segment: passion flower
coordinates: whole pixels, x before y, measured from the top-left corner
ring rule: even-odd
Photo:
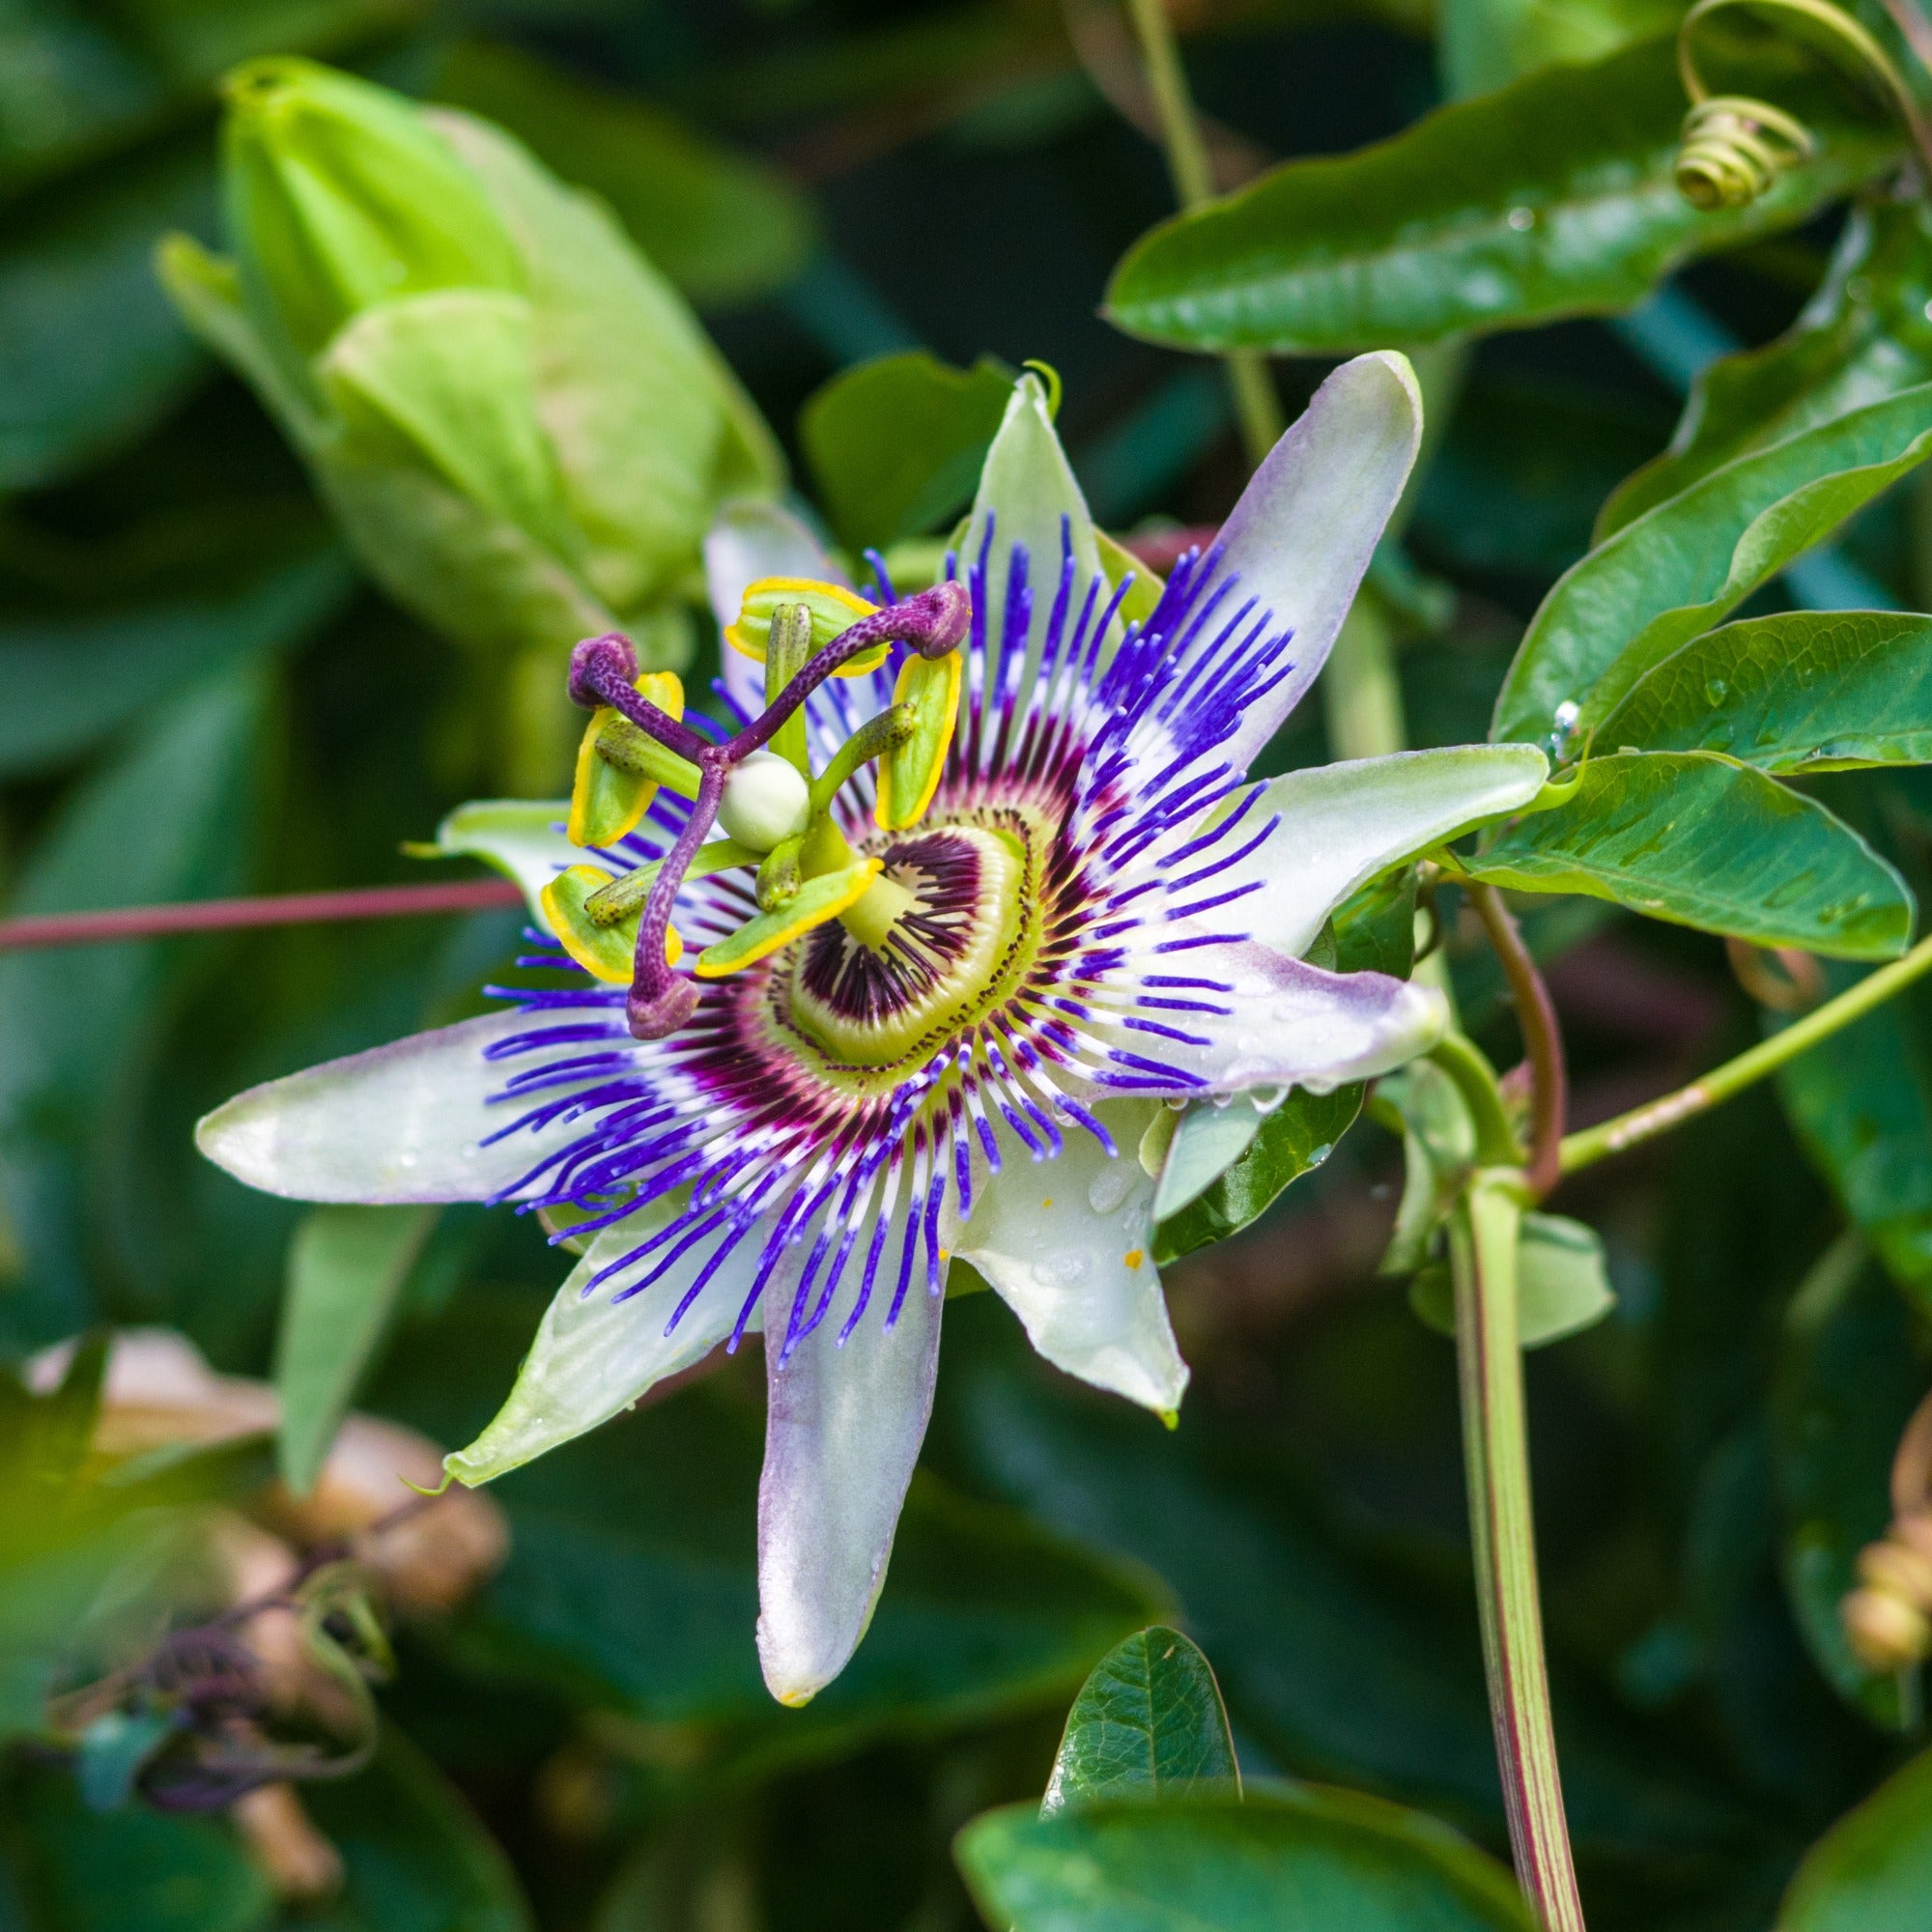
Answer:
[[[963,1261],[1011,1306],[1049,1361],[1173,1418],[1186,1381],[1151,1256],[1154,1222],[1234,1158],[1269,1101],[1375,1075],[1431,1046],[1447,1021],[1436,992],[1377,974],[1334,975],[1302,958],[1342,898],[1383,869],[1535,796],[1547,766],[1534,747],[1496,746],[1410,753],[1250,781],[1246,767],[1318,672],[1414,458],[1420,405],[1403,358],[1370,355],[1337,371],[1257,473],[1213,549],[1184,557],[1155,601],[1110,573],[1035,378],[1020,379],[945,582],[902,600],[882,575],[861,599],[795,522],[767,504],[728,512],[707,546],[738,729],[726,738],[683,718],[676,681],[638,670],[620,639],[579,646],[572,694],[593,711],[571,804],[472,806],[445,827],[445,849],[485,852],[526,883],[551,940],[539,963],[579,967],[566,985],[497,989],[503,1010],[251,1090],[201,1123],[202,1149],[252,1185],[315,1201],[505,1201],[543,1210],[582,1250],[497,1419],[447,1466],[464,1483],[482,1483],[602,1422],[714,1349],[762,1331],[770,1400],[759,1510],[759,1658],[774,1694],[803,1703],[843,1667],[868,1621],[931,1405],[948,1270]]]

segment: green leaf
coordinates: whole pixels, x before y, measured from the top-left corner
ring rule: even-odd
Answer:
[[[1787,226],[1887,166],[1897,152],[1889,135],[1839,119],[1821,124],[1822,151],[1749,208],[1713,215],[1691,210],[1671,178],[1685,104],[1671,37],[1662,37],[1587,65],[1553,65],[1497,93],[1440,109],[1391,139],[1350,156],[1292,161],[1237,193],[1154,229],[1119,265],[1107,294],[1107,315],[1129,333],[1177,346],[1220,351],[1242,346],[1335,355],[1395,342],[1411,344],[1632,305],[1683,260]]]
[[[1932,1751],[1914,1758],[1838,1822],[1807,1852],[1784,1897],[1774,1932],[1920,1932],[1932,1911]]]
[[[1153,1257],[1160,1265],[1241,1230],[1260,1217],[1290,1183],[1324,1161],[1359,1113],[1365,1089],[1354,1084],[1319,1095],[1296,1090],[1264,1117],[1246,1151],[1208,1189],[1157,1225]],[[1235,1108],[1244,1102],[1232,1103],[1226,1114],[1235,1117]]]
[[[1027,1932],[1526,1932],[1531,1922],[1509,1872],[1456,1833],[1429,1817],[1363,1795],[1312,1785],[1252,1789],[1245,1802],[1226,1797],[1184,1797],[1157,1803],[1118,1801],[1040,1818],[1031,1806],[1011,1806],[977,1819],[956,1841],[955,1855],[988,1923]]]
[[[1628,525],[1574,566],[1549,592],[1528,629],[1497,700],[1492,735],[1498,739],[1547,739],[1559,703],[1577,703],[1577,743],[1645,671],[1717,622],[1743,599],[1932,453],[1932,384],[1928,383],[1734,460]]]
[[[315,515],[262,517],[225,506],[210,516],[165,564],[142,559],[145,536],[137,531],[121,545],[68,546],[45,536],[36,543],[36,561],[59,571],[38,595],[17,603],[0,622],[0,776],[33,773],[59,764],[153,710],[194,680],[301,641],[343,606],[355,581],[347,559]]]
[[[99,1415],[102,1389],[112,1345],[112,1331],[102,1326],[86,1333],[76,1346],[57,1387],[35,1405],[32,1459],[35,1474],[54,1484],[70,1483],[83,1463]]]
[[[1645,672],[1603,722],[1597,739],[1605,749],[1715,752],[1774,774],[1789,775],[1932,761],[1932,617],[1889,612],[1797,612],[1737,622],[1697,638]]]
[[[1526,1350],[1559,1341],[1596,1324],[1612,1311],[1616,1300],[1608,1282],[1601,1239],[1590,1227],[1566,1217],[1530,1212],[1523,1215],[1518,1246],[1518,1293],[1520,1346]],[[1425,1324],[1446,1336],[1456,1333],[1453,1284],[1447,1267],[1436,1264],[1418,1272],[1409,1290],[1410,1306]]]
[[[294,1493],[304,1496],[313,1486],[367,1363],[384,1336],[411,1269],[439,1214],[437,1208],[344,1206],[312,1208],[298,1227],[289,1251],[287,1285],[273,1376],[282,1406],[277,1454],[283,1480]]]
[[[1101,1660],[1084,1685],[1069,1713],[1041,1808],[1042,1816],[1099,1801],[1136,1794],[1173,1796],[1203,1784],[1239,1784],[1239,1773],[1226,1712],[1210,1664],[1199,1647],[1179,1631],[1157,1625],[1127,1638]]]
[[[37,1908],[32,1922],[73,1932],[258,1932],[274,1921],[278,1908],[268,1878],[246,1855],[231,1828],[218,1818],[158,1812],[135,1804],[105,1813],[87,1810],[73,1780],[66,1771],[20,1769],[0,1789],[0,1814],[11,1828],[5,1833],[7,1860],[19,1892]]]
[[[991,357],[983,357],[970,370],[956,370],[923,351],[880,357],[839,373],[810,398],[800,415],[800,439],[819,495],[839,539],[854,551],[924,533],[959,512],[974,495],[982,464],[1012,392],[1012,376]]]
[[[8,316],[6,353],[0,359],[0,491],[23,490],[57,482],[144,434],[177,405],[206,364],[155,281],[150,258],[157,234],[171,226],[205,230],[213,218],[213,184],[207,152],[198,144],[148,155],[138,168],[110,173],[38,209],[32,221],[16,223],[0,252],[0,312]]]
[[[1790,330],[1763,348],[1722,357],[1699,372],[1669,449],[1631,475],[1602,505],[1595,537],[1601,542],[1636,518],[1733,459],[1932,379],[1932,219],[1919,202],[1872,198],[1854,208],[1825,280]]]
[[[1520,76],[1559,62],[1575,63],[1594,61],[1676,24],[1684,9],[1678,0],[1445,0],[1437,18],[1439,67],[1449,95],[1459,99],[1501,88]]]
[[[86,1208],[89,1163],[101,1158],[100,1137],[123,1126],[117,1113],[181,948],[153,942],[63,952],[16,952],[0,957],[0,1181],[8,1215],[21,1236],[38,1287],[30,1308],[16,1305],[8,1320],[29,1324],[21,1340],[47,1343],[90,1321],[96,1309],[84,1273],[96,1225]],[[29,858],[8,910],[23,914],[153,903],[210,895],[238,887],[242,854],[235,831],[248,823],[247,802],[257,776],[257,732],[265,694],[258,675],[230,673],[196,686],[155,715],[128,754],[98,769],[66,800]]]
[[[528,1932],[532,1917],[509,1860],[440,1771],[401,1733],[385,1728],[374,1760],[365,1772],[343,1781],[308,1784],[302,1791],[304,1808],[342,1855],[345,1878],[342,1893],[300,1917],[303,1932]]]
[[[1777,1076],[1781,1099],[1799,1140],[1849,1216],[1920,1310],[1932,1311],[1932,1096],[1918,1041],[1924,1008],[1910,994],[1886,1004],[1787,1064]],[[1851,987],[1861,976],[1850,967],[1826,966],[1828,989],[1834,995]]]
[[[1469,876],[1526,893],[1577,893],[1613,901],[1650,917],[1772,946],[1790,946],[1845,958],[1889,958],[1902,951],[1910,935],[1914,906],[1902,878],[1859,835],[1820,805],[1753,770],[1708,753],[1629,753],[1590,761],[1562,804],[1518,820],[1483,851],[1463,862]]]
[[[442,59],[430,90],[434,97],[486,118],[520,137],[559,177],[602,196],[654,264],[699,305],[744,301],[775,291],[802,270],[817,238],[810,204],[776,170],[629,97],[591,86],[500,43],[461,42]]]

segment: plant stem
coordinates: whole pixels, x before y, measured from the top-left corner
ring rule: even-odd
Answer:
[[[1537,1578],[1518,1317],[1517,1249],[1520,1213],[1518,1173],[1478,1172],[1449,1223],[1469,1509],[1490,1703],[1517,1874],[1543,1932],[1583,1932],[1584,1923],[1565,1820],[1548,1692]]]
[[[1567,1077],[1560,1027],[1548,990],[1516,923],[1494,887],[1474,883],[1468,892],[1508,981],[1533,1077],[1530,1151],[1526,1170],[1530,1187],[1539,1201],[1552,1189],[1561,1176],[1561,1143],[1567,1112]]]
[[[1932,968],[1932,938],[1927,938],[1899,959],[1877,970],[1840,995],[1800,1018],[1790,1026],[1681,1089],[1598,1125],[1567,1136],[1560,1145],[1560,1169],[1565,1176],[1650,1139],[1730,1097],[1865,1014]]]
[[[522,904],[522,891],[508,880],[486,879],[446,883],[244,897],[0,919],[0,952],[135,940],[198,931],[458,912]]]
[[[1178,202],[1183,211],[1193,211],[1214,198],[1216,188],[1209,156],[1163,0],[1126,0],[1161,131],[1162,142]],[[1257,351],[1233,351],[1225,356],[1231,397],[1251,466],[1258,466],[1281,436],[1285,422],[1264,356]]]

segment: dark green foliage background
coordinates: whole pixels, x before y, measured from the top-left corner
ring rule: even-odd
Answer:
[[[694,298],[810,484],[810,455],[843,446],[836,418],[797,436],[801,406],[838,368],[890,350],[1053,362],[1065,384],[1061,428],[1100,520],[1217,520],[1243,474],[1219,372],[1109,327],[1098,310],[1114,264],[1172,206],[1158,155],[1095,84],[1127,45],[1106,0],[582,0],[415,7],[407,0],[22,0],[0,14],[0,866],[14,913],[420,877],[397,848],[492,781],[476,665],[363,588],[275,433],[176,327],[147,268],[153,238],[184,224],[212,242],[213,76],[243,53],[301,47],[503,116],[564,171],[594,181]],[[978,1923],[950,1849],[970,1818],[1042,1791],[1068,1703],[1097,1657],[1145,1623],[1179,1623],[1213,1661],[1246,1775],[1318,1778],[1405,1802],[1504,1846],[1467,1563],[1452,1351],[1374,1271],[1401,1174],[1397,1144],[1364,1122],[1249,1231],[1169,1270],[1176,1321],[1196,1377],[1178,1434],[1046,1371],[991,1294],[952,1304],[936,1424],[875,1627],[846,1679],[803,1716],[765,1700],[753,1657],[753,1520],[762,1384],[753,1360],[505,1481],[516,1553],[477,1604],[404,1637],[378,1763],[313,1804],[350,1870],[344,1894],[296,1922],[346,1932],[932,1932]],[[1889,1450],[1932,1372],[1932,1131],[1921,1001],[1909,1001],[1792,1069],[1782,1097],[1763,1092],[1567,1190],[1556,1205],[1604,1231],[1621,1304],[1613,1320],[1529,1360],[1531,1420],[1559,1736],[1586,1897],[1599,1932],[1727,1932],[1767,1925],[1804,1849],[1911,1753],[1892,1687],[1863,1680],[1836,1638],[1833,1608],[1858,1547],[1883,1528]],[[179,1326],[223,1370],[268,1372],[293,1208],[243,1190],[193,1156],[193,1118],[244,1084],[464,1012],[515,947],[516,918],[493,914],[0,957],[0,1348],[14,1358],[97,1322]],[[1624,475],[1662,449],[1682,400],[1612,324],[1568,320],[1480,343],[1414,501],[1407,554],[1428,578],[1402,656],[1414,742],[1477,740],[1520,628]],[[83,1810],[66,1775],[15,1752],[0,1775],[0,1926],[42,1932],[256,1932],[285,1917],[218,1821]],[[1390,0],[1208,6],[1186,52],[1205,108],[1264,156],[1343,152],[1398,131],[1438,97],[1428,20]],[[1531,920],[1569,1026],[1580,1114],[1602,1117],[1747,1043],[1758,1023],[1712,939],[1570,900]],[[560,1270],[532,1224],[466,1210],[442,1218],[357,1403],[458,1444],[492,1413]],[[1690,270],[1696,299],[1746,342],[1783,330],[1821,271],[1836,215]],[[503,47],[600,82],[675,124],[655,172],[539,91],[505,104]],[[1925,892],[1932,783],[1909,771],[1813,781]],[[1930,558],[1896,497],[1855,525],[1847,549],[1903,608],[1924,602]],[[957,506],[845,476],[830,507],[841,531],[870,537]],[[1841,1225],[1821,1164],[1881,1256],[1822,1305],[1792,1293]],[[1451,937],[1464,1013],[1501,1063],[1517,1051],[1488,957]],[[680,128],[763,157],[747,179],[682,155]],[[1275,769],[1326,755],[1315,702],[1268,754]],[[1293,406],[1323,365],[1275,365]],[[0,1612],[10,1662],[33,1623]],[[1211,1200],[1177,1249],[1219,1232]]]

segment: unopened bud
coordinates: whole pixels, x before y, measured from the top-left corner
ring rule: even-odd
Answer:
[[[524,271],[507,231],[471,173],[413,104],[384,89],[311,61],[278,58],[250,62],[228,76],[224,141],[226,215],[247,300],[260,326],[306,358],[318,355],[355,315],[379,304],[447,288],[521,291]]]

